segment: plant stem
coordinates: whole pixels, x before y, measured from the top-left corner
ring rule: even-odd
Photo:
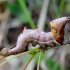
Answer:
[[[23,69],[24,70],[25,70],[28,65],[34,57],[36,54],[32,55],[32,56]]]
[[[38,61],[37,70],[39,70],[39,67],[41,55],[41,50],[40,52]]]
[[[18,0],[19,3],[21,8],[26,15],[30,24],[31,28],[35,28],[35,24],[31,17],[31,14],[30,14],[28,9],[27,8],[25,3],[24,0]]]
[[[25,52],[24,52],[20,54],[16,55],[9,59],[1,63],[0,64],[1,67],[3,65],[12,59],[25,54],[31,52],[29,51]]]
[[[32,49],[26,52],[21,53],[14,56],[12,58],[10,58],[5,61],[4,62],[0,63],[0,66],[4,65],[6,63],[12,59],[28,53],[30,54],[31,52],[35,53],[33,55],[35,55],[36,53],[39,52],[39,48],[35,48],[35,49],[33,49],[33,50]],[[32,50],[32,51],[31,50]]]

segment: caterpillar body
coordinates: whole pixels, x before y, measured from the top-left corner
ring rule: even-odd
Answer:
[[[1,52],[2,55],[5,56],[17,54],[28,50],[28,44],[31,43],[32,43],[33,46],[36,46],[38,44],[40,47],[41,48],[45,50],[50,46],[50,47],[54,47],[54,46],[63,44],[64,38],[64,29],[66,24],[70,19],[69,17],[61,17],[63,18],[59,18],[54,20],[50,22],[51,28],[51,32],[46,32],[48,33],[41,31],[39,31],[38,28],[36,28],[32,30],[33,29],[27,29],[25,26],[23,32],[20,34],[17,40],[16,46],[14,48],[10,49],[4,48]]]

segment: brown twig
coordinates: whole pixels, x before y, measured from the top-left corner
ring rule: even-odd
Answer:
[[[24,70],[25,70],[28,65],[36,54],[34,55],[32,55],[32,56],[23,69]]]
[[[40,61],[41,55],[41,50],[40,52],[38,61],[37,70],[39,70]]]

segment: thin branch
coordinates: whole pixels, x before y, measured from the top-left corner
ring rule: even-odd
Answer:
[[[37,54],[33,55],[32,56],[23,69],[24,70],[25,70],[28,65],[34,57],[34,56]]]
[[[38,63],[37,68],[37,70],[39,70],[40,61],[41,55],[41,51],[40,51]]]
[[[66,52],[66,48],[63,48],[63,49],[60,54],[60,66],[61,70],[64,70],[65,68],[65,62]]]
[[[33,51],[34,55],[33,53],[34,56],[37,52],[39,52],[40,49],[38,48],[34,48],[36,49],[32,49],[32,51],[30,50],[26,52],[20,53],[16,55],[11,58],[10,58],[2,63],[0,65],[1,67],[3,65],[12,59],[20,56],[28,53],[31,54]]]
[[[31,52],[29,51],[26,52],[22,52],[24,53],[18,54],[16,55],[11,58],[10,58],[7,60],[1,63],[0,64],[1,67],[3,65],[12,59],[25,54]]]

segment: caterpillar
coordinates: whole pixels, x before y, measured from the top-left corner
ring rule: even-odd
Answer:
[[[41,47],[40,48],[45,50],[49,47],[53,47],[57,45],[62,45],[64,40],[64,31],[66,23],[70,20],[70,17],[60,17],[62,18],[58,18],[56,19],[51,21],[50,24],[51,28],[51,32],[46,32],[48,33],[41,31],[39,31],[38,28],[32,29],[27,29],[25,26],[22,33],[18,36],[17,41],[17,42],[14,48],[10,49],[6,48],[2,49],[1,53],[3,57],[4,56],[12,55],[24,52],[28,50],[28,44],[31,43],[32,43],[33,46],[36,46],[37,44]]]

